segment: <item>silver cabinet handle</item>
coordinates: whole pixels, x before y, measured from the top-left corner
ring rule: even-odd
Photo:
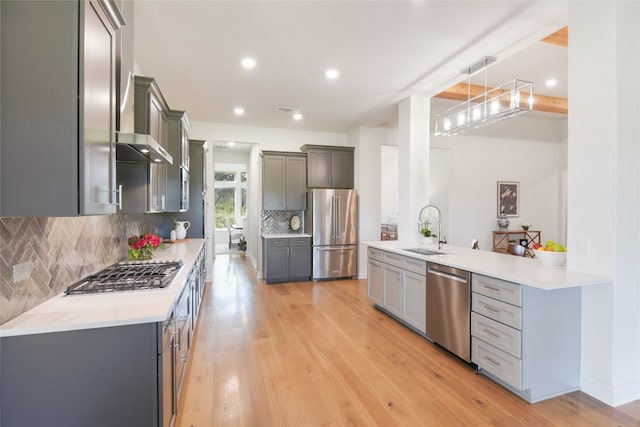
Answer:
[[[484,332],[489,335],[495,338],[499,338],[501,336],[490,330],[485,328],[483,331]]]
[[[499,367],[500,366],[501,366],[500,362],[499,362],[492,358],[488,356],[484,356],[484,360],[485,359],[494,365]]]
[[[494,313],[500,313],[500,310],[488,305],[484,304],[483,306],[485,309]]]
[[[501,291],[501,289],[485,284],[482,285],[487,289],[491,291],[500,293]]]

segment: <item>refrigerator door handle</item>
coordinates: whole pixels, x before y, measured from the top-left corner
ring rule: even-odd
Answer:
[[[340,196],[336,196],[335,213],[336,234],[336,236],[335,234],[336,239],[340,239],[341,234],[340,219]]]
[[[338,247],[334,247],[332,248],[316,248],[316,250],[321,251],[350,251],[354,249],[350,248],[344,248]]]

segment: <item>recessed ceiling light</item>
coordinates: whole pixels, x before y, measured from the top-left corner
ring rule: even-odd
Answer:
[[[234,113],[235,114],[239,116],[244,114],[245,112],[244,108],[240,107],[235,107],[233,111]]]
[[[551,87],[556,86],[558,82],[557,79],[553,78],[550,78],[545,82],[547,86]]]
[[[255,59],[250,57],[246,57],[241,60],[241,63],[244,68],[250,69],[255,67],[257,63]]]
[[[292,114],[292,118],[295,120],[301,120],[303,117],[302,113],[298,111],[299,112],[295,112]]]
[[[329,69],[324,72],[326,78],[332,80],[337,78],[340,74],[340,72],[336,69]]]
[[[228,146],[234,146],[235,144],[235,142],[233,141],[228,141]]]

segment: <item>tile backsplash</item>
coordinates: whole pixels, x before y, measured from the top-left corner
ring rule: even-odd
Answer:
[[[0,324],[5,322],[64,291],[66,287],[81,278],[127,257],[127,236],[149,232],[161,235],[163,217],[168,214],[115,214],[111,215],[75,217],[0,217]],[[13,282],[13,265],[30,263],[30,277],[17,283]]]
[[[286,233],[304,233],[304,211],[275,211],[263,210],[261,213],[261,233],[273,234]],[[298,231],[291,230],[289,225],[290,219],[293,215],[298,215],[301,219],[302,225]]]

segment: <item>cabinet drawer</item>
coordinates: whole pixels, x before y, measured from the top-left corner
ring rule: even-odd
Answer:
[[[395,253],[383,251],[383,261],[389,264],[394,265],[398,267],[402,267],[403,256]]]
[[[472,294],[472,311],[483,315],[499,322],[520,330],[522,329],[522,317],[521,308],[493,299],[474,292]]]
[[[498,349],[472,336],[472,362],[485,371],[491,374],[497,378],[519,390],[522,390],[522,362],[521,360]]]
[[[266,239],[267,243],[267,247],[289,247],[289,239],[287,238],[283,238],[281,239]]]
[[[290,238],[289,241],[289,245],[293,247],[294,246],[311,246],[311,239],[308,237],[301,237],[299,238]]]
[[[521,307],[522,305],[522,288],[520,285],[510,282],[477,274],[473,274],[472,283],[472,291]]]
[[[485,342],[494,346],[518,358],[521,358],[521,331],[502,324],[472,311],[471,316],[471,334]]]
[[[367,250],[368,257],[374,259],[381,261],[383,260],[383,251],[379,249],[370,247],[368,247]]]
[[[427,270],[426,261],[420,260],[414,258],[402,256],[401,259],[402,262],[401,267],[406,270],[425,276]]]

